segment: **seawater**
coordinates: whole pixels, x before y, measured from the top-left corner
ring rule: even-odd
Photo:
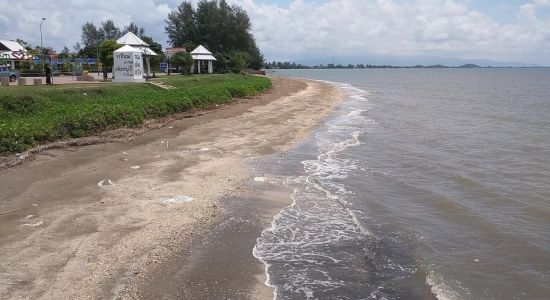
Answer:
[[[268,171],[293,188],[293,204],[277,214],[271,226],[259,237],[253,252],[267,267],[268,284],[275,287],[275,299],[549,299],[550,292],[550,69],[367,69],[363,70],[277,70],[274,75],[323,80],[343,90],[346,98],[312,135],[289,154],[274,159]]]

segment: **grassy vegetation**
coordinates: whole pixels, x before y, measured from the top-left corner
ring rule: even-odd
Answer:
[[[229,102],[234,97],[252,96],[268,89],[271,85],[271,81],[264,77],[235,75],[229,75],[172,76],[161,80],[178,89],[164,90],[149,84],[94,84],[47,86],[36,87],[32,86],[0,87],[0,154],[3,155],[26,150],[38,144],[66,138],[82,137],[109,129],[139,125],[146,119],[161,117],[195,108],[206,108],[212,105]]]

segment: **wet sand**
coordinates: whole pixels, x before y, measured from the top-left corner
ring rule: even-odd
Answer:
[[[274,88],[269,93],[250,99],[241,99],[232,104],[188,118],[175,119],[162,123],[164,127],[134,135],[122,142],[41,151],[33,159],[14,167],[0,170],[0,298],[63,299],[158,298],[185,295],[195,298],[270,298],[271,290],[261,287],[263,270],[251,255],[253,243],[275,211],[287,203],[272,200],[284,197],[270,197],[248,188],[253,177],[261,176],[241,163],[248,158],[284,151],[303,138],[341,99],[340,92],[334,88],[317,82],[274,78]],[[112,185],[97,186],[110,180]],[[182,287],[180,278],[189,284]],[[192,289],[201,294],[188,294]]]

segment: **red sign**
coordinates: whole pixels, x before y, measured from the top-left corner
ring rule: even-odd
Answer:
[[[23,51],[19,50],[18,51],[14,51],[13,50],[12,55],[15,59],[20,60],[24,59],[25,53]]]

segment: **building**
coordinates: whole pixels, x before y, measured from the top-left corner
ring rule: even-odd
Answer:
[[[113,75],[114,77],[113,82],[144,82],[143,71],[143,51],[128,45],[126,45],[113,52],[113,58],[114,62],[113,67]]]
[[[28,59],[29,55],[26,49],[20,44],[18,42],[5,40],[0,40],[0,61],[6,61],[11,65],[11,69],[15,69],[15,62],[18,61]]]
[[[194,50],[190,53],[194,61],[191,69],[191,73],[206,73],[213,74],[213,61],[217,60],[212,54],[211,52],[207,50],[204,46],[200,45]]]
[[[166,56],[169,58],[171,58],[174,54],[179,53],[181,52],[186,53],[186,48],[184,47],[174,47],[172,48],[166,48]]]
[[[149,45],[136,35],[132,32],[128,32],[116,41],[117,43],[123,45],[127,45],[139,50],[140,50],[145,58],[147,66],[145,75],[148,79],[151,70],[150,65],[150,56],[158,56],[155,52],[150,49]]]

